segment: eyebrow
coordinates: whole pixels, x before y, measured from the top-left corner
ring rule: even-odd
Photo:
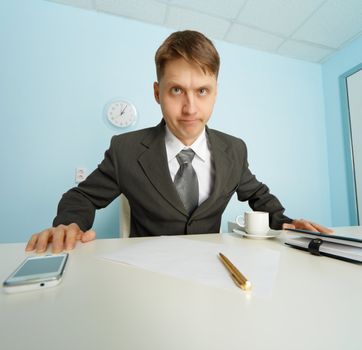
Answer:
[[[171,87],[175,86],[177,87],[184,88],[184,86],[176,81],[169,81],[166,85],[167,87]],[[195,90],[206,89],[210,90],[213,89],[213,85],[211,84],[204,84],[195,88]]]

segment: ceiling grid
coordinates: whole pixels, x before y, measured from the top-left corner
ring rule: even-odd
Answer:
[[[149,23],[164,26],[175,30],[192,29],[201,31],[211,38],[225,41],[242,46],[317,63],[322,63],[349,43],[362,35],[362,0],[46,0],[76,7],[115,15]]]

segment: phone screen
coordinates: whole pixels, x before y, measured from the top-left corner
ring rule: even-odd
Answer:
[[[54,287],[60,283],[62,279],[63,273],[68,257],[68,253],[65,253],[57,255],[33,256],[27,258],[3,283],[4,291],[7,293],[14,293],[44,288]]]
[[[45,259],[29,259],[16,273],[13,277],[21,277],[25,276],[42,274],[47,273],[56,273],[59,269],[64,259],[64,256],[56,256],[52,257],[48,257]]]

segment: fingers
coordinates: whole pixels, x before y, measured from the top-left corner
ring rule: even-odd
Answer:
[[[26,251],[33,251],[35,249],[37,241],[38,241],[39,233],[37,234],[33,234],[28,242],[26,247],[25,250]]]
[[[82,236],[81,237],[81,241],[84,243],[94,240],[96,237],[96,232],[93,230],[89,230],[85,232],[84,232]]]
[[[83,243],[91,241],[95,239],[96,235],[95,231],[91,230],[84,232],[80,229],[78,225],[74,223],[68,225],[59,225],[59,226],[47,229],[39,233],[32,235],[27,244],[25,250],[30,251],[36,250],[37,253],[41,253],[46,251],[49,245],[52,241],[52,253],[58,253],[64,250],[71,250],[75,248],[76,243],[79,239]]]
[[[74,249],[77,240],[78,240],[82,237],[83,233],[77,224],[69,224],[71,225],[67,226],[66,232],[65,243],[65,248],[66,250],[70,250]]]
[[[329,234],[335,232],[332,229],[325,227],[319,224],[313,224],[313,225],[320,233],[324,233]]]
[[[64,242],[66,234],[66,226],[62,225],[60,225],[55,228],[52,229],[52,233],[53,237],[52,242],[52,252],[54,253],[58,253],[64,250]]]
[[[312,232],[328,233],[332,233],[334,231],[321,225],[316,223],[310,222],[306,220],[302,219],[298,219],[300,220],[295,220],[290,224],[283,224],[283,228],[293,228],[311,231]]]
[[[302,220],[303,229],[313,232],[319,232],[317,228],[316,229],[312,223],[305,220]]]
[[[36,242],[34,247],[37,253],[40,253],[46,251],[48,245],[48,241],[51,240],[51,234],[49,229],[47,229],[38,234]]]
[[[289,223],[285,223],[282,225],[282,229],[294,229],[296,228],[295,225]]]

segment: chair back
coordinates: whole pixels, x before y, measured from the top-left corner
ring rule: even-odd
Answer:
[[[127,198],[122,194],[120,196],[120,236],[121,238],[125,238],[129,237],[130,233],[130,227],[131,213],[129,203]]]

